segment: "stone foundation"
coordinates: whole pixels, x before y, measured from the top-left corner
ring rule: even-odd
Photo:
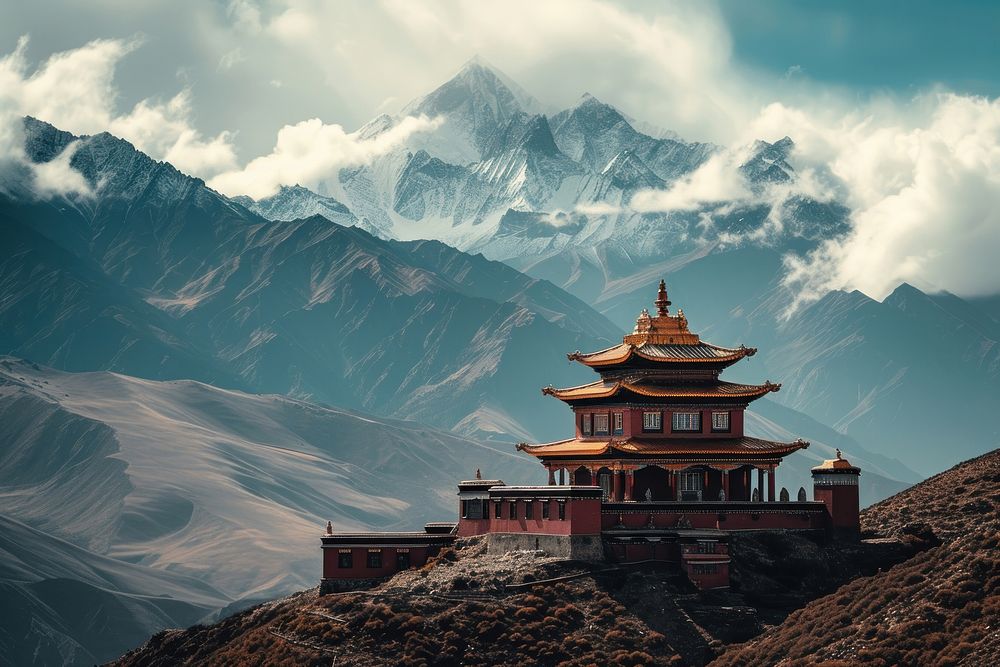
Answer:
[[[388,577],[380,578],[358,579],[341,579],[325,578],[321,579],[319,590],[320,595],[358,590],[364,590],[372,588],[385,581]]]
[[[604,561],[603,541],[600,535],[565,535],[514,533],[491,533],[487,535],[488,543],[488,553],[497,554],[515,551],[541,550],[547,555],[585,561]]]

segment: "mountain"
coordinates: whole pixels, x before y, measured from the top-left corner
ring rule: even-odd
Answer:
[[[315,588],[236,614],[214,625],[162,632],[121,658],[116,665],[229,663],[252,651],[260,660],[304,664],[344,660],[351,664],[563,664],[691,665],[856,664],[930,664],[938,662],[988,664],[998,645],[993,625],[998,599],[996,502],[1000,470],[1000,449],[913,487],[863,512],[864,541],[823,541],[797,532],[746,531],[730,535],[733,583],[729,590],[695,592],[687,581],[661,568],[566,561],[535,552],[491,554],[479,538],[462,540],[418,571],[404,571],[368,591],[320,596]]]
[[[833,593],[814,601],[756,639],[744,645],[731,648],[714,665],[809,664],[826,661],[847,664],[991,664],[1000,652],[1000,638],[994,625],[1000,611],[1000,565],[997,561],[1000,507],[996,506],[1000,489],[1000,449],[961,464],[866,510],[861,516],[864,531],[909,540],[922,536],[934,539],[940,544],[874,576],[858,578]]]
[[[256,201],[249,197],[238,196],[231,199],[264,218],[275,221],[290,221],[318,216],[323,217],[341,226],[348,227],[357,225],[377,236],[378,228],[368,224],[363,220],[358,220],[348,208],[334,198],[321,196],[299,185],[293,186],[282,186],[276,194]]]
[[[2,213],[22,234],[21,244],[47,247],[13,255],[3,266],[8,290],[37,297],[9,313],[13,336],[0,353],[30,352],[33,360],[75,370],[109,369],[157,379],[197,378],[227,387],[281,393],[408,418],[419,418],[439,426],[526,439],[554,437],[555,407],[530,406],[523,388],[565,380],[569,368],[559,360],[566,350],[606,344],[615,328],[588,305],[545,282],[529,278],[502,264],[473,258],[442,245],[419,258],[410,246],[378,239],[356,226],[346,228],[321,217],[271,222],[108,134],[79,139],[30,118],[26,123],[29,154],[42,161],[74,144],[72,163],[95,188],[96,196],[79,200],[28,201],[5,199]],[[121,346],[101,357],[86,346],[65,344],[78,334],[69,313],[94,307],[94,291],[115,304],[99,310],[116,328],[128,324],[133,330],[105,342]],[[59,271],[85,271],[101,288],[60,292],[61,303],[34,281],[29,258],[62,249]],[[159,340],[139,343],[131,340],[140,336]],[[117,314],[116,309],[128,309],[128,319]],[[44,298],[46,308],[34,308]]]
[[[744,344],[758,348],[758,355],[726,372],[736,381],[756,382],[768,378],[784,385],[771,399],[851,437],[868,450],[895,459],[925,476],[954,464],[957,459],[972,457],[1000,443],[1000,431],[993,422],[976,416],[1000,411],[1000,322],[978,304],[947,293],[930,295],[904,283],[880,303],[859,292],[835,291],[787,315],[797,295],[782,282],[785,272],[781,252],[772,248],[745,248],[689,255],[678,261],[661,264],[675,307],[683,308],[692,326],[707,340],[725,345]],[[630,326],[641,309],[650,307],[650,287],[657,273],[643,271],[634,278],[617,280],[591,303],[622,328]]]
[[[567,156],[597,173],[602,172],[614,158],[627,150],[661,181],[659,185],[670,182],[700,166],[718,147],[702,143],[688,144],[676,139],[658,139],[638,131],[624,115],[612,106],[604,103],[588,93],[573,107],[555,114],[551,120],[556,143]]]
[[[328,519],[344,530],[417,528],[427,521],[455,515],[454,483],[481,468],[496,476],[532,480],[542,473],[507,446],[489,447],[411,422],[389,420],[276,396],[244,394],[190,381],[159,382],[110,373],[64,373],[11,358],[0,359],[0,497],[5,515],[46,534],[110,558],[196,579],[230,599],[273,595],[312,583],[318,564],[316,537]]]
[[[191,625],[228,602],[229,598],[194,578],[166,571],[153,569],[98,555],[0,514],[0,615],[4,620],[0,627],[0,663],[11,665],[91,665],[112,660],[163,628]]]
[[[519,86],[480,57],[475,57],[466,63],[454,77],[427,95],[411,102],[400,112],[399,117],[426,115],[432,118],[442,117],[444,123],[435,133],[419,138],[413,146],[416,150],[423,149],[449,163],[463,165],[481,160],[492,142],[496,128],[506,126],[520,113],[541,111],[541,104]]]

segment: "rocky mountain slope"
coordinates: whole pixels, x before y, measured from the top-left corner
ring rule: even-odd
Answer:
[[[228,603],[228,597],[195,578],[164,570],[158,570],[99,555],[0,514],[0,632],[0,663],[7,665],[91,665],[114,659],[149,636],[165,627],[188,626]]]
[[[899,537],[905,540],[932,538],[940,544],[896,566],[869,577],[860,577],[827,596],[815,600],[757,639],[729,650],[714,665],[814,664],[818,662],[883,665],[912,664],[992,665],[1000,651],[1000,632],[995,624],[1000,615],[1000,506],[1000,449],[977,458],[960,464],[864,511],[862,519],[866,533]]]
[[[251,655],[296,666],[332,661],[345,665],[406,664],[612,664],[616,665],[717,664],[929,664],[934,662],[988,664],[996,649],[997,569],[994,562],[997,543],[996,512],[999,450],[917,485],[864,513],[866,542],[821,544],[795,534],[761,531],[733,536],[733,587],[729,592],[695,593],[685,581],[662,570],[558,561],[536,553],[486,555],[478,538],[464,541],[421,570],[402,573],[371,591],[321,596],[314,589],[246,611],[218,624],[160,633],[116,663],[121,665],[230,664]]]
[[[478,538],[466,539],[421,570],[401,573],[371,591],[319,596],[315,588],[241,613],[214,625],[160,633],[116,663],[121,665],[228,664],[244,659],[251,651],[271,662],[307,665],[336,660],[341,665],[403,664],[472,665],[510,664],[627,665],[707,664],[725,645],[758,635],[767,623],[778,622],[795,608],[859,576],[869,576],[915,554],[927,544],[894,541],[846,545],[822,545],[802,536],[763,531],[738,536],[733,556],[737,566],[733,590],[699,594],[672,570],[640,565],[620,566],[563,561],[533,551],[490,556]]]
[[[313,538],[329,518],[344,529],[421,527],[424,522],[455,516],[454,484],[480,468],[498,476],[537,482],[542,473],[507,446],[499,448],[473,442],[414,423],[388,420],[271,395],[249,395],[189,381],[157,382],[104,372],[68,374],[4,357],[0,362],[0,499],[5,515],[102,555],[194,577],[233,598],[258,597],[311,584],[320,559]]]
[[[529,406],[523,388],[567,380],[567,365],[559,359],[566,350],[606,344],[616,332],[611,324],[587,305],[550,284],[441,245],[400,244],[383,241],[356,227],[346,228],[319,217],[290,221],[268,221],[164,164],[153,161],[125,142],[105,134],[79,140],[71,164],[95,186],[95,197],[46,201],[3,200],[6,234],[17,234],[18,252],[5,256],[0,281],[19,299],[3,303],[3,352],[29,355],[38,362],[80,370],[110,369],[157,379],[192,377],[229,387],[282,393],[429,422],[438,426],[525,439],[557,437],[544,429],[553,421],[555,406]],[[26,126],[29,154],[38,161],[52,158],[78,139],[30,118]],[[55,292],[35,278],[44,270],[75,287]],[[110,335],[93,346],[83,344],[94,340],[91,329]]]

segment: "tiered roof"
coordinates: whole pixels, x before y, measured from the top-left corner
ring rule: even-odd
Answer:
[[[518,444],[517,449],[537,457],[547,459],[586,457],[633,455],[638,457],[657,456],[671,457],[745,455],[764,457],[785,456],[798,450],[808,448],[810,443],[801,439],[791,443],[782,443],[751,437],[713,439],[694,438],[648,439],[641,438],[613,439],[601,441],[574,438],[540,445]]]
[[[722,381],[702,384],[681,383],[661,384],[645,384],[622,381],[599,380],[589,384],[561,389],[550,387],[543,388],[543,394],[550,395],[571,404],[578,401],[616,397],[624,400],[635,396],[670,400],[677,399],[732,399],[753,400],[769,393],[779,391],[781,386],[768,381],[761,385],[736,384]]]
[[[624,336],[621,344],[592,353],[575,352],[567,355],[568,359],[596,369],[607,370],[617,366],[641,365],[649,366],[652,361],[653,365],[681,369],[685,368],[710,367],[720,370],[744,358],[756,354],[756,349],[743,346],[736,348],[726,348],[701,341],[699,336],[689,330],[687,321],[682,309],[675,315],[670,315],[669,308],[672,302],[668,299],[664,281],[661,280],[656,301],[657,315],[653,317],[644,309],[638,317],[633,332]]]

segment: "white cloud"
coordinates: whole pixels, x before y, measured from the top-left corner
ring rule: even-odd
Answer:
[[[237,163],[230,132],[224,131],[213,137],[205,138],[192,126],[190,91],[184,90],[166,102],[160,103],[144,100],[138,103],[130,113],[113,119],[107,127],[112,134],[127,139],[145,152],[159,159],[166,160],[183,172],[206,178],[235,168]]]
[[[92,197],[93,193],[90,185],[80,172],[70,167],[70,162],[79,146],[79,141],[73,141],[57,156],[48,162],[31,165],[33,178],[32,186],[36,195],[42,198],[48,198],[60,195],[76,195],[84,197]]]
[[[238,64],[247,60],[246,56],[243,52],[241,48],[238,47],[223,54],[219,60],[218,69],[220,71],[226,71],[230,70]]]
[[[904,281],[926,290],[944,289],[966,296],[1000,293],[1000,262],[995,261],[1000,242],[1000,106],[1000,101],[946,94],[918,101],[915,106],[929,115],[903,123],[906,113],[897,113],[881,123],[870,117],[832,129],[820,125],[800,126],[799,131],[844,185],[848,204],[852,207],[852,230],[842,238],[829,240],[807,257],[788,257],[788,284],[799,288],[802,300],[815,299],[832,289],[858,289],[875,298],[882,298]]]
[[[31,165],[24,154],[22,116],[31,115],[75,134],[90,134],[107,131],[130,141],[143,151],[158,159],[167,160],[185,172],[204,177],[235,168],[236,158],[229,131],[206,139],[193,125],[189,91],[185,90],[164,103],[147,100],[140,101],[127,115],[117,115],[115,104],[118,92],[114,84],[115,67],[122,58],[139,46],[138,40],[95,40],[79,48],[53,54],[31,73],[25,55],[28,37],[22,37],[14,51],[0,60],[0,149],[10,163],[26,165],[35,172],[34,182],[40,196],[49,196],[60,191],[54,180],[61,175],[67,179],[65,192],[84,192],[69,166],[70,150],[47,166]]]
[[[696,210],[707,204],[747,200],[751,195],[745,178],[737,167],[742,163],[745,152],[741,150],[726,150],[715,154],[688,176],[681,178],[666,190],[644,190],[636,193],[630,203],[631,207],[640,212],[683,210]]]
[[[587,215],[600,216],[615,215],[623,211],[622,207],[607,202],[595,201],[597,202],[582,203],[577,205],[574,210],[579,213]]]
[[[338,170],[344,167],[364,164],[398,146],[414,133],[432,130],[440,125],[440,120],[421,116],[404,118],[391,128],[371,138],[362,138],[356,133],[347,133],[341,125],[327,124],[316,118],[283,127],[278,133],[276,143],[271,153],[252,160],[242,169],[220,174],[209,182],[212,187],[228,195],[245,194],[258,199],[275,193],[281,185],[299,184],[314,188],[324,181],[336,178]]]

